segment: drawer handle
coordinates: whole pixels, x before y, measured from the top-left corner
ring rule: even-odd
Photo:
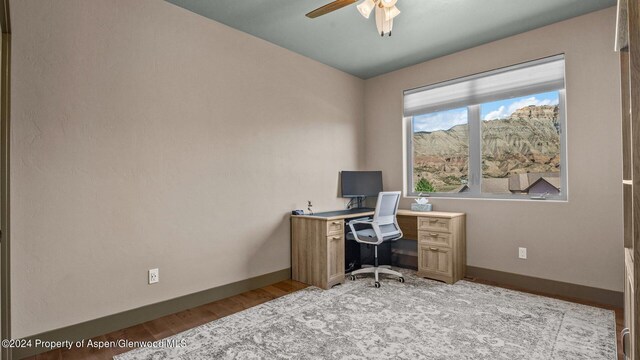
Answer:
[[[436,239],[439,235],[440,234],[434,233],[430,233],[429,235],[432,237],[436,237]]]
[[[430,247],[429,250],[436,252],[440,251],[439,250],[438,248]]]
[[[429,219],[429,222],[432,223],[437,223],[438,221],[438,219]]]
[[[335,225],[339,225],[342,223],[339,221],[335,221],[331,223]]]
[[[341,236],[335,236],[331,239],[337,240],[341,239]]]

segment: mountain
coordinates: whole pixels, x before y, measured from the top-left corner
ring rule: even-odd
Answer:
[[[504,178],[513,174],[528,173],[550,173],[559,172],[560,158],[560,143],[558,113],[558,106],[545,105],[541,106],[532,105],[517,110],[506,118],[486,121],[482,121],[482,159],[483,177]],[[450,129],[431,132],[414,132],[414,177],[416,181],[425,177],[438,191],[450,191],[465,183],[468,176],[468,125],[457,125]]]

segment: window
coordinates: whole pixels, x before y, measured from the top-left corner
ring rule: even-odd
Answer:
[[[469,140],[468,113],[467,108],[460,108],[432,113],[413,117],[413,136],[412,141],[414,188],[416,192],[431,193],[435,192],[448,193],[457,193],[461,187],[468,183],[469,165]]]
[[[407,139],[407,186],[409,195],[428,194],[432,196],[453,197],[544,199],[567,200],[565,151],[564,114],[564,56],[560,55],[405,92],[404,105]]]

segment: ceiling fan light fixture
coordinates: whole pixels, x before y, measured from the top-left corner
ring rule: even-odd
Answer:
[[[391,20],[398,16],[401,12],[397,7],[398,6],[394,6],[391,8],[387,10],[389,11],[385,11],[385,19],[387,20]]]
[[[357,4],[357,8],[361,15],[367,19],[369,18],[371,13],[376,6],[376,3],[372,0],[363,0],[358,6]]]
[[[380,7],[389,8],[395,7],[397,0],[380,0]]]
[[[387,14],[390,10],[387,8],[382,8],[376,7],[376,25],[378,33],[382,36],[386,34],[390,35],[393,27],[393,18],[387,19]]]

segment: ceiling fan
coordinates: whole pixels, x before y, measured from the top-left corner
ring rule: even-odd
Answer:
[[[382,36],[386,34],[391,35],[393,24],[393,19],[400,14],[400,10],[396,6],[397,0],[363,0],[357,7],[362,16],[368,19],[372,11],[375,9],[376,25],[378,33]],[[332,2],[314,10],[306,14],[306,16],[312,19],[329,13],[359,1],[360,0],[336,0]]]

